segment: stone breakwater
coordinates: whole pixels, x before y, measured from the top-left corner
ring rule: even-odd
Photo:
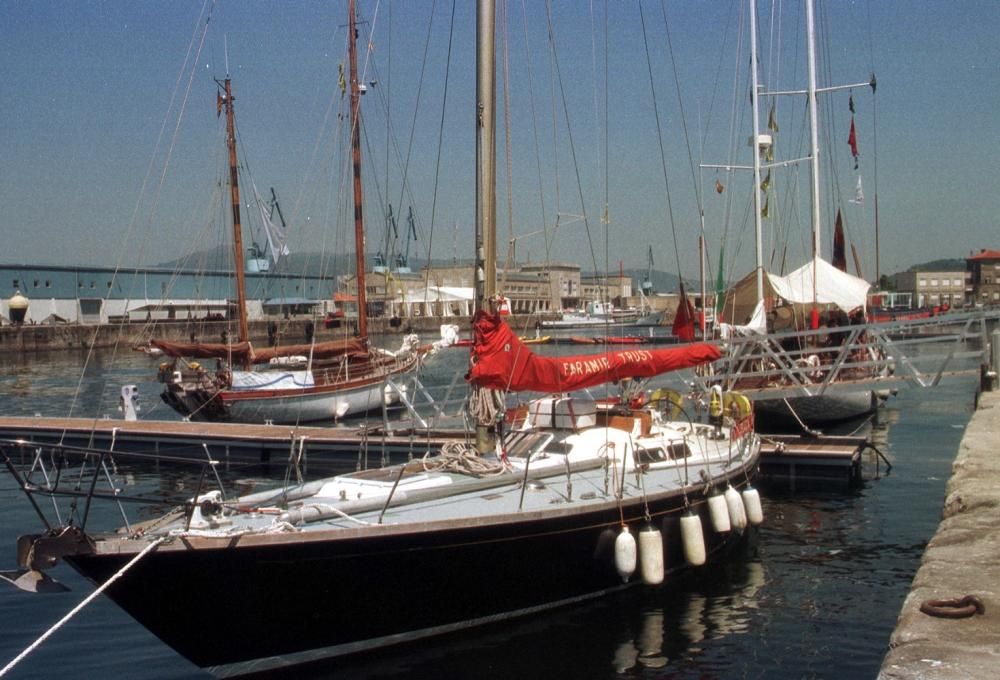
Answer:
[[[1000,391],[981,394],[979,407],[970,420],[960,446],[946,490],[942,521],[926,548],[920,566],[901,611],[879,674],[879,680],[984,680],[1000,677]],[[962,618],[945,618],[924,613],[920,606],[934,600],[957,600],[972,594],[983,606],[983,612]],[[948,607],[936,610],[953,613],[956,609]]]

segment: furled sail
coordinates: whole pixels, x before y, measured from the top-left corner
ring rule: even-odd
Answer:
[[[478,386],[513,391],[567,392],[628,378],[649,377],[706,363],[720,358],[721,353],[717,346],[706,343],[697,343],[669,349],[655,349],[617,350],[587,355],[544,357],[533,354],[518,338],[500,316],[479,311],[474,320],[473,364],[467,376],[468,381]]]
[[[345,355],[367,356],[368,352],[364,342],[356,337],[348,339],[311,344],[286,345],[278,347],[256,349],[248,342],[231,344],[176,342],[154,339],[150,341],[150,345],[163,351],[165,355],[174,357],[205,358],[223,359],[233,364],[240,363],[265,364],[275,357],[294,356],[311,356],[315,360],[334,358]]]

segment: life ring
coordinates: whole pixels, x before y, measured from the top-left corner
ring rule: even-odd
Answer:
[[[740,392],[731,391],[724,394],[723,399],[723,405],[724,411],[736,420],[740,420],[748,416],[752,413],[752,405],[748,397]]]
[[[961,598],[947,599],[930,599],[923,602],[920,607],[920,611],[928,615],[943,618],[950,618],[954,619],[965,618],[978,614],[982,614],[986,611],[980,599],[973,595],[967,595]]]
[[[680,415],[684,398],[681,394],[673,390],[664,388],[659,388],[651,392],[648,403],[653,407],[661,411],[664,417],[671,419],[677,418]]]

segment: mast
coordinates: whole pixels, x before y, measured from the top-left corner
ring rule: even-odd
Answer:
[[[756,276],[756,299],[759,303],[763,298],[763,264],[762,221],[760,200],[761,186],[761,165],[760,161],[761,141],[759,129],[759,100],[760,90],[758,80],[757,31],[756,14],[756,0],[750,1],[751,53],[752,120],[753,126],[753,155],[754,209]]]
[[[807,40],[808,84],[808,105],[810,126],[811,162],[811,193],[812,205],[813,253],[814,259],[821,258],[820,198],[818,123],[816,69],[814,6],[812,0],[807,0],[806,5]]]
[[[493,0],[479,0],[477,17],[477,132],[476,149],[477,171],[476,201],[475,310],[493,311],[496,285],[495,125],[495,9]]]
[[[477,54],[476,197],[476,244],[474,273],[475,299],[474,304],[476,316],[481,312],[492,314],[495,308],[496,282],[495,169],[495,11],[494,0],[480,0],[477,4]],[[481,455],[495,450],[496,438],[495,423],[483,415],[481,409],[476,409],[481,413],[476,419],[476,449]],[[494,399],[489,389],[474,389],[469,402]]]
[[[358,316],[358,336],[367,343],[367,314],[365,272],[365,241],[363,215],[363,196],[361,176],[360,119],[360,89],[357,75],[356,28],[355,0],[349,0],[348,7],[349,17],[348,21],[351,111],[351,134],[354,200],[354,214]]]
[[[228,76],[223,83],[225,95],[222,101],[226,111],[227,145],[229,157],[229,163],[234,254],[237,292],[237,301],[239,325],[239,339],[240,343],[248,341],[249,337],[246,303],[246,292],[240,210],[240,199],[238,181],[238,171],[235,132],[233,97],[231,89],[231,80]]]

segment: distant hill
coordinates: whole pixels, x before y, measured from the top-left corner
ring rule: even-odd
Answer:
[[[911,266],[907,271],[911,272],[932,271],[965,271],[966,267],[966,259],[953,258],[951,259],[944,259],[936,260],[921,264]]]

